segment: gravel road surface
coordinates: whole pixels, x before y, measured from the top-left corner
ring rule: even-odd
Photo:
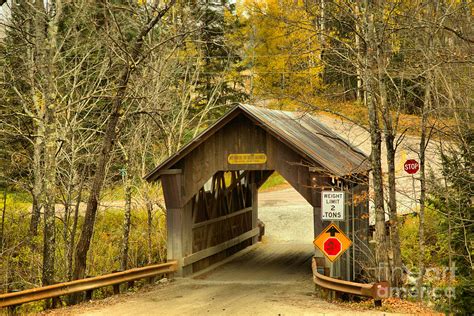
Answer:
[[[168,284],[158,286],[146,292],[140,292],[130,295],[122,295],[97,304],[86,304],[53,312],[65,315],[238,315],[382,315],[387,313],[368,311],[355,312],[342,305],[333,304],[315,297],[315,288],[311,278],[310,261],[313,253],[312,208],[293,188],[280,191],[260,193],[259,216],[266,226],[266,236],[262,242],[241,252],[217,268],[191,278],[179,278]]]

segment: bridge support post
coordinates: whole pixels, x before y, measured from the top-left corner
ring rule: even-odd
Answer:
[[[253,229],[257,228],[258,224],[258,189],[257,184],[254,182],[249,185],[251,185],[252,205],[252,229]],[[256,244],[258,241],[259,235],[257,235],[252,238],[252,244]]]
[[[324,185],[324,181],[323,176],[319,173],[310,171],[309,173],[311,188],[311,197],[313,209],[313,230],[315,239],[320,233],[325,225],[322,220],[321,213],[321,192]],[[316,257],[325,257],[318,249],[315,249],[315,253]]]
[[[182,211],[181,234],[181,239],[180,237],[181,245],[181,258],[185,258],[193,253],[193,215],[192,202],[191,200],[183,206]],[[193,273],[193,269],[192,264],[184,266],[184,262],[181,271],[181,276],[185,276],[189,275]]]
[[[192,253],[192,222],[190,202],[189,204],[179,209],[167,209],[167,228],[168,226],[167,235],[167,260],[178,260],[178,267],[175,275],[180,277],[188,275],[192,273],[192,265],[184,266],[184,257]]]
[[[162,176],[162,185],[166,207],[167,239],[167,260],[178,260],[178,266],[176,276],[183,276],[183,238],[184,229],[183,224],[186,220],[185,208],[183,204],[183,183],[181,169],[169,169]]]

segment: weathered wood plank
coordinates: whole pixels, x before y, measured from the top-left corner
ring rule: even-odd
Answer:
[[[182,228],[181,224],[183,215],[183,208],[177,209],[167,209],[167,214],[166,218],[167,226],[167,256],[168,260],[178,260],[178,269],[177,273],[179,276],[182,272],[181,268],[182,266],[182,239]]]
[[[250,186],[251,186],[252,210],[252,221],[251,226],[252,224],[252,229],[256,229],[258,224],[258,191],[257,184],[255,183],[251,183]],[[258,236],[254,236],[252,239],[252,244],[254,244],[258,242]]]
[[[168,175],[163,175],[161,179],[164,197],[167,209],[174,209],[182,207],[183,203],[182,194],[182,186],[183,180],[181,174],[166,174]]]
[[[168,170],[164,170],[160,172],[161,175],[165,175],[180,174],[182,173],[182,169],[166,169]]]
[[[227,158],[230,153],[265,153],[267,148],[266,139],[266,133],[261,127],[254,125],[252,121],[242,115],[231,122],[206,140],[201,149],[197,148],[184,157],[184,163],[183,172],[185,180],[185,193],[183,197],[184,203],[193,196],[214,174],[218,170],[232,171],[243,170],[267,170],[270,156],[266,164],[250,165],[236,165],[228,164]]]
[[[218,253],[242,242],[259,234],[259,229],[255,228],[241,235],[234,238],[212,247],[207,248],[184,258],[183,261],[184,266],[188,265]]]
[[[206,221],[200,222],[193,224],[192,229],[197,228],[215,223],[221,221],[226,220],[235,216],[245,213],[249,212],[253,209],[250,207],[237,211],[232,213],[208,220]]]

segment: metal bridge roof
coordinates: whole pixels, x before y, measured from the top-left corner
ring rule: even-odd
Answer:
[[[248,105],[240,104],[228,112],[215,123],[174,154],[165,160],[144,178],[150,181],[156,180],[164,170],[171,168],[174,164],[238,115],[243,114],[270,133],[311,161],[322,166],[333,176],[342,176],[360,173],[370,170],[370,163],[368,157],[320,122],[312,115],[306,113],[283,111],[270,109]]]

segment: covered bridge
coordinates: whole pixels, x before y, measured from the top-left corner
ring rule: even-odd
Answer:
[[[256,242],[259,232],[257,225],[258,213],[258,189],[274,171],[278,172],[313,206],[314,235],[318,234],[326,224],[321,220],[321,190],[333,189],[346,191],[345,221],[338,224],[353,241],[352,249],[340,258],[330,274],[349,280],[356,279],[361,271],[359,263],[366,247],[368,228],[368,202],[360,198],[367,190],[370,165],[366,156],[319,122],[314,116],[304,113],[281,111],[246,105],[237,105],[211,126],[158,166],[145,177],[149,181],[161,181],[166,205],[168,234],[167,241],[167,258],[179,260],[181,275],[189,275],[213,264]],[[355,203],[356,198],[363,201]]]

